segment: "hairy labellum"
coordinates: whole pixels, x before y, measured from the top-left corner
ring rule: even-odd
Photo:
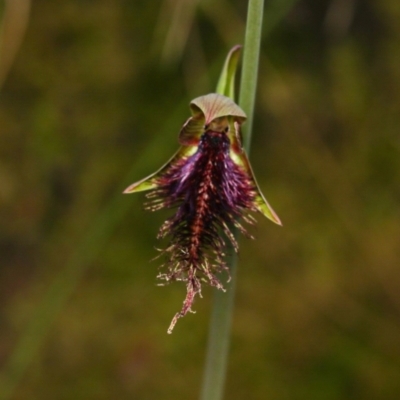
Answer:
[[[151,190],[147,196],[149,200],[145,208],[154,211],[163,208],[172,208],[177,211],[161,226],[158,238],[170,237],[169,246],[163,250],[168,261],[162,266],[167,270],[158,276],[165,281],[185,281],[187,289],[187,295],[181,311],[175,315],[168,330],[170,334],[178,318],[190,312],[196,294],[201,294],[201,282],[205,282],[220,289],[224,289],[216,275],[223,270],[229,272],[224,260],[227,239],[231,242],[234,249],[239,250],[231,227],[236,227],[243,233],[249,236],[242,225],[241,220],[252,223],[253,219],[247,211],[259,211],[279,225],[280,221],[259,190],[246,155],[242,147],[239,129],[245,118],[243,111],[228,98],[214,93],[194,100],[191,105],[193,115],[184,125],[180,134],[181,148],[169,162],[154,174],[130,186],[125,192],[130,193],[145,190]]]

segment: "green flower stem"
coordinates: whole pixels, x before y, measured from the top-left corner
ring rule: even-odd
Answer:
[[[259,59],[263,16],[264,0],[249,0],[244,49],[243,60],[243,65],[241,77],[240,88],[239,105],[247,115],[247,121],[243,128],[244,138],[244,147],[247,153],[249,153],[251,140],[256,89],[257,85]]]
[[[219,290],[215,290],[212,314],[210,324],[208,345],[200,400],[222,400],[226,373],[234,299],[237,258],[231,246],[227,252],[232,255],[228,261],[231,275],[231,280],[225,293]],[[260,47],[264,0],[249,0],[242,71],[239,105],[247,115],[247,121],[245,127],[244,147],[248,152],[250,147],[252,122],[257,82],[258,64]]]
[[[215,289],[214,294],[213,305],[210,323],[208,341],[206,359],[200,400],[221,400],[223,397],[224,386],[226,374],[230,338],[231,323],[233,312],[237,265],[237,257],[230,245],[228,250],[231,255],[227,263],[230,269],[231,279],[229,285],[226,285],[226,292]],[[236,237],[236,230],[233,231]]]

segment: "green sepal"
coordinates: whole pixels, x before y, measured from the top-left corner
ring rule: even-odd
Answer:
[[[133,193],[155,189],[158,185],[158,178],[177,160],[184,158],[189,157],[194,154],[197,150],[197,146],[181,146],[177,152],[159,169],[155,172],[139,181],[132,184],[127,188],[124,191],[125,194]]]
[[[235,93],[235,76],[238,63],[240,58],[242,46],[237,44],[230,51],[227,56],[217,85],[216,92],[208,95],[199,97],[193,100],[190,105],[192,116],[185,124],[182,129],[179,136],[179,142],[183,145],[197,145],[201,136],[204,132],[204,126],[216,118],[228,116],[230,115],[242,123],[246,120],[246,116],[242,109],[234,103]]]
[[[280,219],[276,213],[270,205],[262,193],[260,189],[254,174],[249,160],[243,147],[240,152],[236,152],[232,146],[230,155],[234,163],[245,170],[248,176],[252,182],[255,189],[256,194],[254,199],[255,205],[258,211],[273,222],[279,225],[282,225]]]
[[[246,119],[239,120],[234,118],[229,118],[229,130],[228,135],[231,145],[230,152],[230,156],[234,163],[245,170],[252,181],[256,190],[255,203],[257,210],[270,220],[279,225],[282,225],[280,219],[263,195],[260,189],[253,172],[247,155],[243,147],[240,126]],[[235,76],[238,63],[240,56],[242,46],[238,45],[233,47],[227,56],[217,85],[217,93],[228,97],[234,100],[235,96]],[[241,111],[246,118],[245,114],[241,108],[237,106]]]
[[[225,117],[231,117],[240,124],[246,120],[246,116],[242,109],[228,97],[215,93],[211,93],[194,99],[190,104],[190,108],[192,113],[192,117],[188,119],[182,128],[179,135],[179,142],[183,145],[197,145],[201,136],[204,132],[206,127],[212,122]]]
[[[240,45],[235,45],[230,51],[227,56],[222,70],[220,76],[216,89],[216,93],[223,95],[232,99],[233,101],[235,98],[235,78],[237,66],[240,58],[242,46]]]

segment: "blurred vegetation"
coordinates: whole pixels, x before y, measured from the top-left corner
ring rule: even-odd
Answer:
[[[156,286],[157,261],[148,262],[155,255],[156,231],[168,213],[145,213],[142,208],[143,196],[122,196],[125,186],[158,168],[176,149],[179,129],[189,114],[188,103],[193,97],[213,91],[226,51],[243,40],[246,2],[237,0],[155,1],[65,0],[61,2],[32,1],[28,24],[21,47],[17,37],[11,38],[19,49],[0,90],[0,361],[2,398],[80,400],[198,398],[212,293],[196,303],[197,314],[184,319],[171,336],[165,333],[172,315],[181,304],[185,288],[177,284],[162,288]],[[226,399],[398,399],[400,395],[400,137],[400,3],[396,0],[271,1],[267,2],[254,134],[251,158],[261,188],[284,222],[282,230],[261,219],[253,231],[257,240],[241,240],[237,297]],[[13,57],[14,48],[5,45],[5,3],[0,1],[0,16],[3,21],[0,40],[0,72]]]

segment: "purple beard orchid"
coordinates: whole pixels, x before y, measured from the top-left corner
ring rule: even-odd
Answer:
[[[245,113],[230,98],[213,93],[195,99],[190,104],[192,115],[183,126],[179,135],[180,149],[164,166],[153,174],[128,187],[123,193],[130,193],[151,190],[147,197],[149,201],[146,205],[146,209],[153,211],[165,208],[173,208],[176,212],[160,228],[158,238],[170,237],[169,245],[162,251],[166,256],[165,271],[157,277],[166,281],[182,281],[186,283],[187,293],[182,309],[174,317],[167,332],[171,333],[178,319],[190,312],[196,294],[201,295],[202,281],[223,291],[223,287],[216,275],[223,270],[229,272],[225,259],[226,238],[230,241],[236,253],[239,247],[231,228],[235,227],[246,236],[251,237],[241,223],[243,221],[251,224],[255,221],[248,211],[260,212],[275,223],[281,225],[279,218],[270,206],[259,189],[246,154],[242,146],[240,126],[246,119]]]

